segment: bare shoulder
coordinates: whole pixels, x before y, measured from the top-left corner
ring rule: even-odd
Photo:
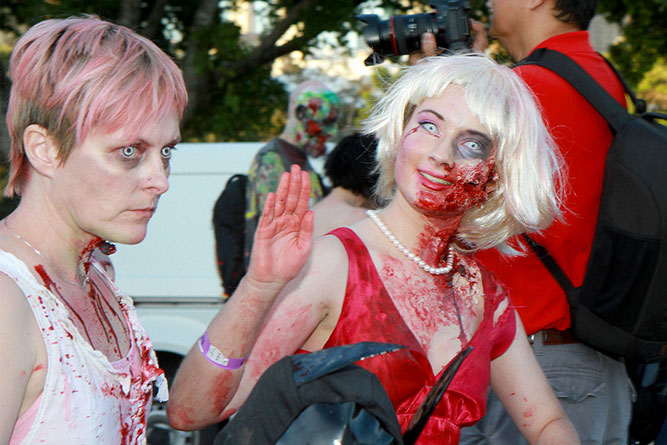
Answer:
[[[324,236],[315,241],[308,260],[299,273],[283,290],[274,303],[249,356],[243,376],[237,391],[229,405],[230,409],[234,411],[244,402],[257,380],[267,368],[278,360],[301,349],[310,350],[320,349],[331,330],[331,315],[344,297],[346,282],[339,274],[347,272],[347,262],[344,257],[345,250],[338,239],[332,236]]]
[[[311,255],[314,259],[319,258],[324,261],[327,258],[339,260],[346,259],[347,255],[345,248],[339,238],[334,235],[326,234],[315,239]],[[330,266],[334,266],[333,264],[329,264]]]
[[[18,360],[22,357],[35,357],[41,337],[38,326],[29,303],[23,292],[12,278],[0,272],[0,303],[3,307],[0,311],[0,348],[3,352],[3,357],[7,365],[14,360]]]
[[[14,326],[24,326],[29,321],[34,319],[30,306],[23,292],[14,280],[4,273],[0,271],[0,303],[3,309],[0,312],[0,323],[3,327]],[[0,332],[5,332],[4,327]]]
[[[346,282],[340,277],[346,277],[348,264],[346,251],[339,239],[331,235],[326,235],[315,239],[309,258],[297,277],[286,287],[284,293],[293,299],[306,299],[309,305],[316,302],[322,307],[329,307],[336,304],[343,296]]]
[[[38,326],[29,303],[23,292],[13,279],[8,276],[4,273],[0,272],[0,303],[3,307],[0,311],[0,350],[9,353],[13,351],[20,353],[29,352],[30,349],[35,350],[41,337]],[[15,343],[21,346],[15,348]]]
[[[0,311],[0,350],[2,351],[3,365],[0,369],[0,398],[3,402],[0,407],[0,437],[3,431],[10,431],[16,418],[33,402],[42,390],[45,372],[46,354],[44,345],[39,328],[31,310],[30,305],[22,291],[12,278],[0,272],[0,303],[3,307]],[[38,368],[34,365],[39,364],[43,365]]]
[[[308,260],[296,278],[289,283],[281,293],[273,307],[271,314],[265,328],[264,333],[281,331],[286,323],[293,324],[295,318],[299,319],[300,328],[298,334],[292,328],[290,341],[293,347],[287,353],[293,353],[297,348],[302,347],[315,332],[321,332],[327,326],[334,325],[345,295],[348,264],[345,249],[336,237],[327,235],[316,240]],[[260,337],[260,343],[264,340]]]

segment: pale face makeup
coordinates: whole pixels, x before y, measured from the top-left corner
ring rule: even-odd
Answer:
[[[488,185],[492,182],[495,169],[494,151],[496,146],[485,128],[469,109],[462,89],[453,86],[448,88],[442,96],[425,100],[416,107],[405,127],[404,134],[397,156],[395,167],[396,183],[401,194],[411,205],[427,215],[445,217],[461,215],[471,207],[485,202],[488,197]]]
[[[92,131],[80,145],[74,148],[64,164],[56,169],[48,192],[54,204],[64,210],[63,215],[74,228],[108,241],[130,244],[135,244],[145,239],[148,222],[156,210],[159,197],[168,190],[169,163],[174,146],[180,139],[179,118],[175,112],[147,124],[137,135],[128,136],[122,129],[114,132]]]

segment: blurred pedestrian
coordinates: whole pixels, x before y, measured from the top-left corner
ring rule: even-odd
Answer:
[[[314,238],[327,233],[332,229],[345,226],[366,217],[365,210],[377,208],[373,196],[373,192],[378,176],[375,170],[375,157],[377,142],[373,136],[356,133],[342,138],[327,157],[324,167],[325,175],[331,184],[331,190],[324,198],[312,207],[315,217]]]
[[[289,171],[291,165],[295,164],[311,175],[311,206],[324,197],[324,190],[319,176],[312,167],[308,159],[309,157],[316,158],[325,154],[327,141],[336,136],[341,104],[337,95],[320,81],[305,81],[296,86],[290,95],[287,113],[287,122],[280,136],[271,140],[256,154],[249,169],[246,196],[246,213],[245,218],[244,251],[245,263],[247,267],[252,246],[254,233],[263,210],[265,200],[268,193],[275,192],[282,173]]]

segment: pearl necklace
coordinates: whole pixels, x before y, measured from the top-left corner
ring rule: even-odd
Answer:
[[[441,275],[449,273],[453,269],[454,255],[454,247],[450,244],[448,248],[448,252],[446,264],[444,267],[436,267],[428,265],[423,259],[411,252],[401,244],[389,230],[383,222],[377,215],[377,211],[367,210],[366,213],[369,217],[378,227],[382,232],[392,243],[398,249],[408,258],[415,263],[426,272],[435,275]]]

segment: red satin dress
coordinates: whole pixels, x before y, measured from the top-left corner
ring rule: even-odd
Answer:
[[[348,254],[349,268],[345,297],[340,318],[324,348],[366,341],[384,342],[405,345],[406,349],[364,360],[357,363],[375,374],[384,386],[395,408],[401,426],[404,432],[424,398],[445,369],[434,375],[424,350],[399,313],[384,286],[366,247],[356,233],[347,228],[339,228],[329,233],[340,239]],[[503,353],[510,346],[515,334],[515,312],[509,303],[503,314],[493,324],[493,314],[500,303],[508,297],[496,280],[488,271],[482,270],[485,299],[484,317],[469,343],[474,348],[464,361],[419,437],[418,444],[458,444],[461,427],[472,425],[484,415],[490,374],[490,361]]]

